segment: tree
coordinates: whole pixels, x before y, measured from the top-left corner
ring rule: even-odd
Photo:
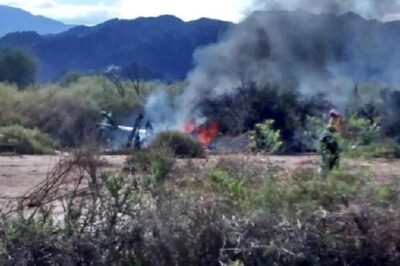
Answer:
[[[31,55],[24,50],[16,48],[6,49],[0,51],[0,82],[4,82],[15,83],[20,90],[35,82],[36,70],[36,64],[34,60]]]
[[[223,95],[217,98],[205,98],[199,105],[207,117],[214,118],[221,121],[221,129],[223,133],[234,134],[241,134],[253,129],[256,124],[262,123],[267,119],[274,119],[273,130],[280,130],[281,137],[283,141],[288,142],[292,141],[299,129],[303,126],[306,121],[307,116],[313,116],[318,115],[328,108],[329,104],[324,98],[324,95],[309,96],[300,94],[300,92],[293,88],[282,87],[272,84],[261,86],[253,82],[243,83],[240,87],[235,89],[236,93]]]

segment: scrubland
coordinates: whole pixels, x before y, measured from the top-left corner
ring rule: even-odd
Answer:
[[[221,118],[221,136],[249,135],[249,145],[239,153],[209,153],[195,141],[176,132],[163,134],[149,147],[139,151],[125,151],[125,155],[103,156],[101,147],[93,138],[100,110],[112,111],[118,120],[141,108],[148,95],[159,88],[160,84],[144,82],[139,89],[128,82],[120,86],[101,76],[84,76],[64,80],[58,84],[34,85],[23,90],[10,85],[0,84],[0,131],[2,145],[9,147],[0,158],[2,190],[2,216],[0,224],[0,264],[5,265],[398,265],[400,260],[399,217],[399,148],[396,141],[397,119],[387,116],[384,93],[378,102],[367,101],[356,109],[349,108],[345,114],[347,121],[347,133],[339,138],[342,159],[341,166],[324,176],[319,172],[318,139],[326,124],[325,112],[331,107],[329,103],[302,96],[291,90],[278,91],[274,86],[251,90],[236,106],[229,96],[203,103],[206,116]],[[185,84],[162,85],[172,97],[180,92]],[[29,156],[23,154],[49,154],[40,156]],[[392,91],[392,100],[398,93]],[[225,105],[229,110],[216,107]]]

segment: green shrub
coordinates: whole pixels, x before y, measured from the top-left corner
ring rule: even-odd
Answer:
[[[136,172],[143,174],[146,178],[147,183],[151,184],[156,183],[165,179],[171,171],[174,164],[173,153],[169,150],[165,148],[151,148],[143,150],[134,150],[128,157],[126,162],[127,166],[131,171]]]
[[[358,157],[370,158],[389,157],[396,157],[398,146],[396,142],[382,135],[379,118],[374,118],[373,120],[357,116],[354,112],[348,116],[347,121],[346,130],[344,134],[338,135],[339,145],[342,151],[348,156],[357,158]]]
[[[256,151],[261,151],[270,154],[278,151],[282,147],[283,143],[281,139],[279,130],[274,130],[273,128],[274,120],[266,120],[265,122],[261,123],[255,125],[255,129],[250,132],[250,143],[249,143],[251,150]]]
[[[78,72],[73,71],[65,73],[59,82],[60,86],[64,87],[68,87],[72,84],[76,83],[80,80],[79,79],[84,75]]]
[[[235,200],[243,200],[245,199],[247,195],[247,191],[245,187],[245,181],[242,177],[242,179],[232,178],[228,172],[227,171],[219,170],[214,170],[209,173],[208,176],[212,182],[218,189],[222,190],[222,192],[227,193]]]
[[[388,202],[393,203],[398,203],[400,198],[399,195],[399,189],[398,184],[392,182],[388,184],[384,184],[374,187],[373,192],[374,199],[380,203],[385,203],[387,204]]]
[[[346,150],[345,154],[350,157],[357,158],[400,158],[400,145],[395,142],[394,140],[390,139],[382,139],[374,142],[369,145],[365,146],[354,147]]]
[[[173,160],[170,158],[164,155],[164,157],[162,154],[158,154],[151,160],[150,165],[150,173],[153,178],[158,182],[166,178],[170,171],[171,171],[173,164]]]
[[[24,121],[24,117],[21,113],[21,109],[18,107],[22,106],[23,101],[22,97],[22,93],[16,88],[18,87],[0,83],[0,126],[3,126],[15,124],[20,124]]]
[[[103,109],[112,112],[117,121],[121,118],[126,116],[134,110],[138,109],[142,103],[143,99],[138,96],[128,83],[123,85],[127,87],[125,96],[121,97],[113,84],[103,77],[97,76],[83,76],[73,82],[68,83],[68,88],[53,84],[38,85],[27,90],[20,91],[16,86],[4,84],[0,84],[0,126],[5,126],[17,124],[30,128],[37,128],[41,131],[50,135],[59,146],[64,147],[76,147],[84,143],[93,135],[96,128],[96,123],[101,119],[100,113]],[[151,90],[151,86],[145,83],[146,93]]]
[[[51,153],[53,149],[53,145],[51,139],[45,134],[36,129],[29,129],[18,125],[10,126],[0,127],[0,135],[1,137],[0,141],[0,145],[6,146],[8,150],[10,150],[19,154],[44,154]]]
[[[203,145],[195,139],[190,136],[189,135],[174,131],[164,132],[157,135],[153,141],[151,145],[152,148],[166,148],[171,150],[177,157],[184,158],[205,158],[205,150]]]
[[[338,170],[332,171],[326,179],[321,177],[315,170],[300,170],[294,172],[288,177],[270,175],[264,176],[264,181],[248,193],[248,205],[251,209],[260,210],[268,217],[280,217],[284,219],[301,219],[306,218],[311,215],[319,209],[332,211],[336,211],[337,207],[345,201],[350,200],[357,194],[361,197],[361,188],[365,188],[366,181],[364,176],[352,174],[347,171]]]
[[[379,138],[380,134],[380,128],[378,122],[371,123],[371,121],[367,119],[358,117],[353,114],[348,117],[347,121],[347,125],[346,138],[348,138],[351,144],[357,146],[365,146],[371,144]]]

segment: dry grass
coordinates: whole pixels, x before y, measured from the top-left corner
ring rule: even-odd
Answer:
[[[81,152],[70,158],[61,160],[45,180],[22,197],[17,208],[5,213],[0,224],[0,264],[5,265],[228,265],[319,265],[381,265],[395,265],[400,262],[399,215],[399,186],[396,182],[376,184],[370,175],[349,167],[333,173],[324,181],[312,166],[286,172],[282,162],[278,168],[274,157],[269,160],[247,156],[210,157],[206,159],[175,160],[173,167],[166,167],[170,159],[167,154],[155,153],[157,157],[137,153],[128,163],[140,165],[133,171],[114,171],[107,173],[100,171],[103,161],[91,153]],[[57,219],[56,206],[62,206],[61,219]]]

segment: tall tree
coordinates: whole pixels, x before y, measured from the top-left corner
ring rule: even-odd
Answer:
[[[24,50],[17,48],[11,48],[0,51],[0,82],[6,82],[13,83],[17,85],[19,89],[23,89],[35,82],[36,72],[37,67],[35,61],[29,53]]]

